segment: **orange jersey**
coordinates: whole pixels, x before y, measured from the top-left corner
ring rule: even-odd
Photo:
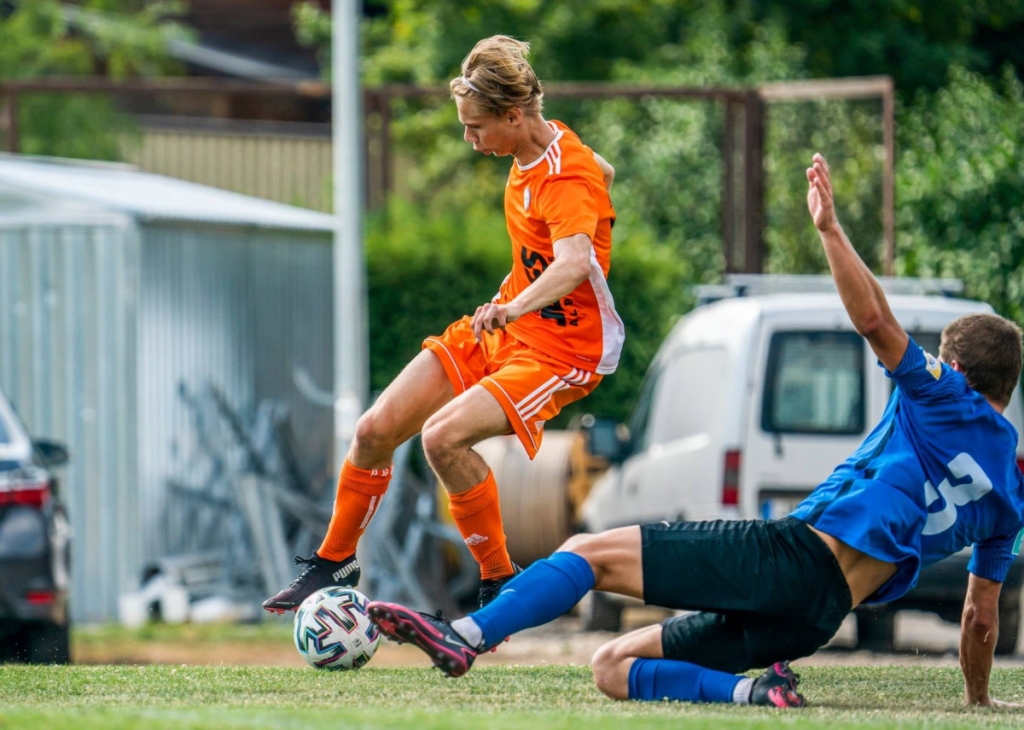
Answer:
[[[604,375],[616,370],[624,338],[624,326],[616,311],[606,278],[610,267],[611,230],[615,215],[602,173],[592,153],[571,130],[559,122],[547,122],[558,134],[541,157],[525,167],[514,161],[507,184],[504,201],[506,221],[512,245],[513,268],[503,283],[494,301],[508,303],[539,277],[554,259],[553,243],[557,240],[581,233],[590,237],[592,243],[590,276],[567,296],[508,325],[507,329],[518,341],[583,370]]]

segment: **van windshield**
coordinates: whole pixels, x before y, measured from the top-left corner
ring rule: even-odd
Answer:
[[[765,391],[762,405],[761,426],[765,432],[843,435],[861,434],[865,428],[864,341],[857,333],[843,332],[799,331],[774,333],[770,344]]]

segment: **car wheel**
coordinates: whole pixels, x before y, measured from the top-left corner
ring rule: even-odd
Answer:
[[[14,652],[15,659],[31,664],[68,664],[70,659],[69,625],[45,622],[26,624],[18,639]]]
[[[590,591],[582,600],[579,605],[579,610],[583,631],[604,631],[617,632],[621,630],[622,624],[622,614],[624,607],[622,603],[608,597],[605,593],[597,591]]]
[[[884,608],[873,608],[855,611],[857,631],[857,649],[879,652],[893,652],[895,645],[895,623],[896,611],[889,610]]]

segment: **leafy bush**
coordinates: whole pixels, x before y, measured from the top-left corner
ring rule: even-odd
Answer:
[[[388,209],[369,220],[366,241],[371,387],[375,391],[382,390],[419,351],[423,339],[432,334],[440,334],[446,326],[493,297],[509,268],[510,246],[501,213],[479,206],[456,212],[431,214],[407,201],[394,197]]]
[[[28,79],[53,75],[107,75],[117,78],[136,75],[157,75],[172,67],[165,46],[171,40],[189,37],[181,26],[167,20],[167,16],[182,12],[182,4],[175,2],[152,2],[140,8],[128,0],[90,0],[72,7],[53,0],[35,0],[16,4],[0,3],[0,80]],[[122,158],[122,146],[138,129],[131,118],[121,113],[109,98],[94,94],[58,94],[24,93],[19,96],[20,151],[29,154],[94,159],[116,160]]]
[[[960,68],[953,68],[948,85],[933,95],[920,95],[901,118],[899,140],[902,149],[897,170],[897,231],[898,273],[906,275],[959,277],[965,280],[969,295],[989,302],[1001,313],[1024,323],[1024,195],[1024,87],[1009,68],[1000,82],[994,83]]]

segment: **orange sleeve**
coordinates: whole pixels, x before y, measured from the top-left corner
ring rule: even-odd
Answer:
[[[581,233],[594,239],[599,219],[598,204],[594,197],[591,186],[584,178],[567,176],[555,178],[545,182],[540,192],[539,210],[549,229],[552,243],[560,239]]]

